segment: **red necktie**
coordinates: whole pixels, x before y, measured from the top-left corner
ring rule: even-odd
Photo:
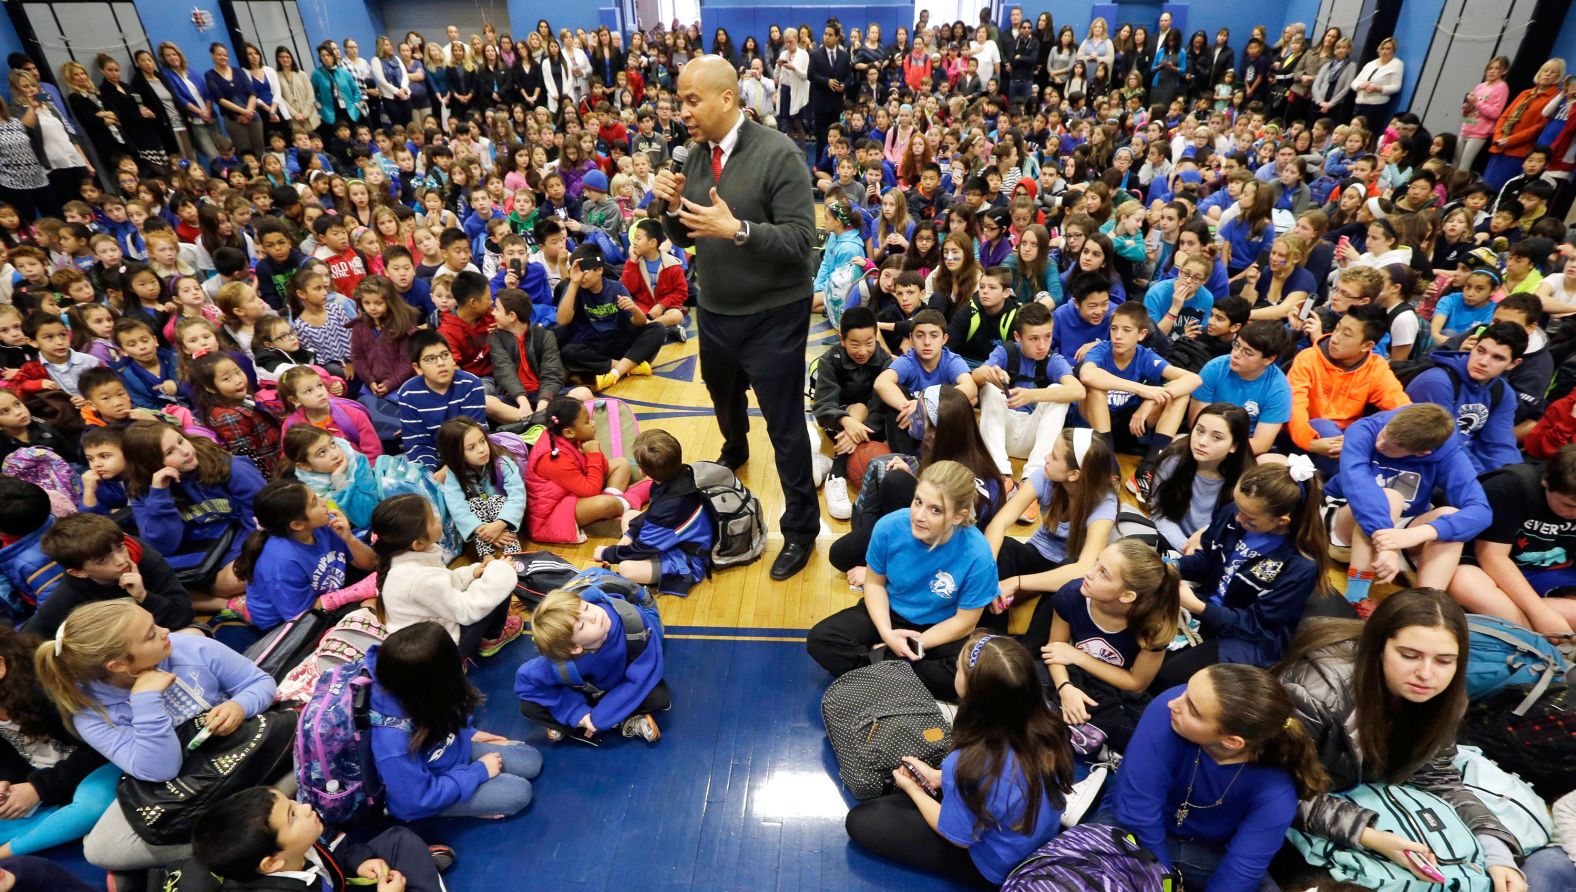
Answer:
[[[712,148],[711,165],[714,179],[714,183],[719,182],[723,167],[723,150],[720,145],[714,144]]]

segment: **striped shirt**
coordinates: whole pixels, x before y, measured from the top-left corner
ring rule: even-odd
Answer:
[[[437,431],[445,421],[458,417],[469,417],[486,426],[485,390],[479,378],[463,371],[457,371],[446,393],[434,392],[420,375],[411,378],[400,387],[397,396],[405,456],[413,461],[418,461],[435,471],[442,466],[435,449]]]

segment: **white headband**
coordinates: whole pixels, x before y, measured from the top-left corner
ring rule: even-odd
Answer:
[[[1380,202],[1380,198],[1376,196],[1368,199],[1366,203],[1368,209],[1375,218],[1382,218],[1386,216],[1383,210]]]
[[[1083,467],[1086,455],[1092,443],[1094,432],[1089,428],[1074,428],[1072,440],[1075,460],[1079,468]]]

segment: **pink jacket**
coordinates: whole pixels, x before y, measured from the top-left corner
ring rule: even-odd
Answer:
[[[330,416],[334,425],[339,428],[341,436],[374,463],[383,453],[381,441],[373,427],[368,410],[354,400],[330,396]],[[298,408],[283,420],[281,435],[297,424],[310,424],[303,409]]]
[[[1459,135],[1463,139],[1486,139],[1492,135],[1496,121],[1503,110],[1508,100],[1508,85],[1502,80],[1494,84],[1480,83],[1470,93],[1476,102],[1475,109],[1471,114],[1464,116]]]

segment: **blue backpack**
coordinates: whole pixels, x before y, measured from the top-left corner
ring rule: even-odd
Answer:
[[[1480,700],[1512,686],[1529,688],[1528,694],[1512,713],[1523,716],[1554,681],[1570,681],[1573,666],[1555,646],[1532,630],[1498,618],[1484,615],[1469,615],[1468,620],[1470,643],[1466,672],[1469,699]]]
[[[562,587],[566,591],[582,591],[597,587],[608,599],[608,605],[617,612],[624,629],[626,648],[626,667],[637,659],[653,639],[661,634],[662,625],[655,598],[644,587],[604,567],[592,567],[582,571]],[[552,664],[561,683],[580,691],[591,702],[598,700],[606,693],[583,678],[573,660],[553,660]]]
[[[1311,866],[1326,870],[1337,880],[1387,892],[1491,892],[1493,884],[1485,868],[1485,856],[1476,837],[1451,804],[1429,792],[1408,785],[1362,784],[1337,795],[1377,814],[1373,829],[1384,831],[1427,845],[1446,881],[1443,885],[1418,879],[1411,871],[1375,852],[1364,849],[1350,849],[1333,840],[1294,829],[1288,831],[1288,839]]]

